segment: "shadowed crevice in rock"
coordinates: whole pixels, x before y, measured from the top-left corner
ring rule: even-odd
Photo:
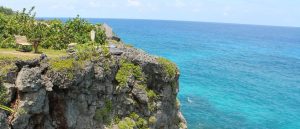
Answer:
[[[48,93],[49,101],[49,112],[51,119],[52,117],[52,122],[53,126],[57,129],[67,129],[68,127],[67,121],[64,114],[65,112],[65,108],[66,106],[63,94],[57,93],[55,91],[53,92]]]

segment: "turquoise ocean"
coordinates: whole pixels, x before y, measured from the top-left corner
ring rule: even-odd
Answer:
[[[181,102],[181,110],[188,123],[189,129],[294,129],[300,129],[300,28],[249,25],[231,24],[196,22],[166,21],[144,20],[98,19],[87,19],[93,23],[100,23],[104,22],[110,25],[114,29],[115,33],[121,37],[123,41],[152,54],[168,58],[177,64],[180,70],[180,91],[178,97]]]

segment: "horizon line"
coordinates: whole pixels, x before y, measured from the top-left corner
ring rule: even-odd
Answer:
[[[79,18],[88,19],[104,19],[121,20],[141,20],[158,21],[171,21],[182,22],[186,22],[203,23],[210,23],[223,24],[240,25],[258,26],[272,27],[276,27],[293,28],[298,28],[299,30],[300,26],[293,26],[277,25],[273,25],[259,24],[243,23],[238,23],[224,22],[208,21],[201,21],[187,20],[183,20],[167,19],[150,19],[134,18],[104,18],[88,17],[81,17]],[[67,19],[74,18],[76,17],[51,17],[45,16],[47,17],[35,17],[38,18],[53,18],[51,19],[59,18],[57,19],[63,18]]]

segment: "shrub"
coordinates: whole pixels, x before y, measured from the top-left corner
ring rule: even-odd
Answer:
[[[98,53],[96,49],[93,45],[89,44],[80,44],[76,45],[76,48],[75,48],[77,56],[78,56],[79,60],[83,61],[88,60],[93,60],[94,58],[98,58],[100,56],[99,51]]]
[[[23,52],[31,52],[33,50],[32,47],[33,46],[29,46],[25,45],[27,46],[23,45],[18,45],[17,50]]]
[[[12,9],[1,6],[0,7],[0,13],[7,14],[5,15],[10,15],[14,14],[14,11]]]
[[[149,124],[151,124],[151,125],[156,123],[157,119],[153,116],[152,115],[149,119]]]
[[[122,60],[121,62],[121,66],[117,73],[116,78],[116,79],[119,84],[119,86],[126,86],[129,78],[133,76],[134,78],[138,80],[142,80],[143,79],[142,75],[142,71],[140,66],[139,65],[135,65],[132,63]]]
[[[123,120],[118,123],[118,125],[119,129],[134,129],[134,128],[136,125],[134,121],[130,118],[129,117],[125,117]]]
[[[0,77],[0,109],[2,109],[10,112],[14,112],[14,110],[9,107],[8,107],[4,105],[3,104],[7,102],[7,89],[3,84],[1,76]]]
[[[101,45],[104,45],[106,42],[107,37],[106,36],[105,31],[100,29],[97,29],[96,31],[95,38],[95,42]]]
[[[136,126],[140,129],[146,129],[148,125],[148,124],[146,120],[142,118],[138,118],[136,122]]]
[[[147,95],[150,100],[154,100],[157,99],[158,96],[157,95],[153,90],[148,89],[147,91]]]
[[[27,11],[25,8],[20,12],[10,13],[9,9],[4,8],[0,8],[0,48],[7,48],[9,47],[14,48],[16,47],[13,41],[14,40],[13,35],[22,35],[27,37],[30,41],[40,45],[41,47],[46,49],[51,48],[57,50],[66,49],[68,44],[72,42],[75,42],[80,44],[84,44],[90,41],[90,30],[96,30],[96,37],[95,41],[99,44],[105,44],[106,40],[106,36],[103,30],[96,27],[98,26],[87,22],[86,20],[79,17],[73,18],[68,20],[64,23],[57,19],[44,21],[35,19],[34,7]],[[1,13],[1,9],[4,10]]]
[[[175,77],[175,76],[177,72],[177,68],[175,64],[168,60],[164,58],[158,58],[157,60],[159,63],[160,64],[163,66],[164,71],[168,77],[172,78]]]
[[[104,56],[109,58],[111,56],[110,53],[108,46],[107,48],[106,45],[101,45],[102,52]]]
[[[130,118],[135,119],[133,120],[137,120],[139,117],[139,115],[134,112],[130,114]]]
[[[64,26],[65,26],[65,29],[66,35],[69,39],[69,42],[75,42],[81,44],[86,43],[90,41],[90,31],[95,28],[94,27],[93,25],[89,23],[85,20],[79,17],[79,15],[76,16],[78,17],[71,19],[70,19],[67,21],[66,22]]]
[[[12,48],[16,47],[14,38],[11,36],[10,36],[6,38],[4,38],[3,34],[1,38],[3,39],[1,40],[0,38],[0,47],[3,48]]]
[[[94,119],[97,121],[102,121],[106,123],[110,123],[112,121],[109,119],[110,113],[112,110],[112,102],[110,100],[106,100],[105,103],[104,107],[100,109],[96,109],[95,116],[94,114]]]
[[[6,103],[7,101],[7,89],[4,85],[3,87],[2,80],[0,80],[0,103]]]

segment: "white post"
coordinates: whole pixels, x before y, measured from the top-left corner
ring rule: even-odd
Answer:
[[[91,32],[91,41],[94,42],[95,40],[95,33],[96,33],[93,29]]]

